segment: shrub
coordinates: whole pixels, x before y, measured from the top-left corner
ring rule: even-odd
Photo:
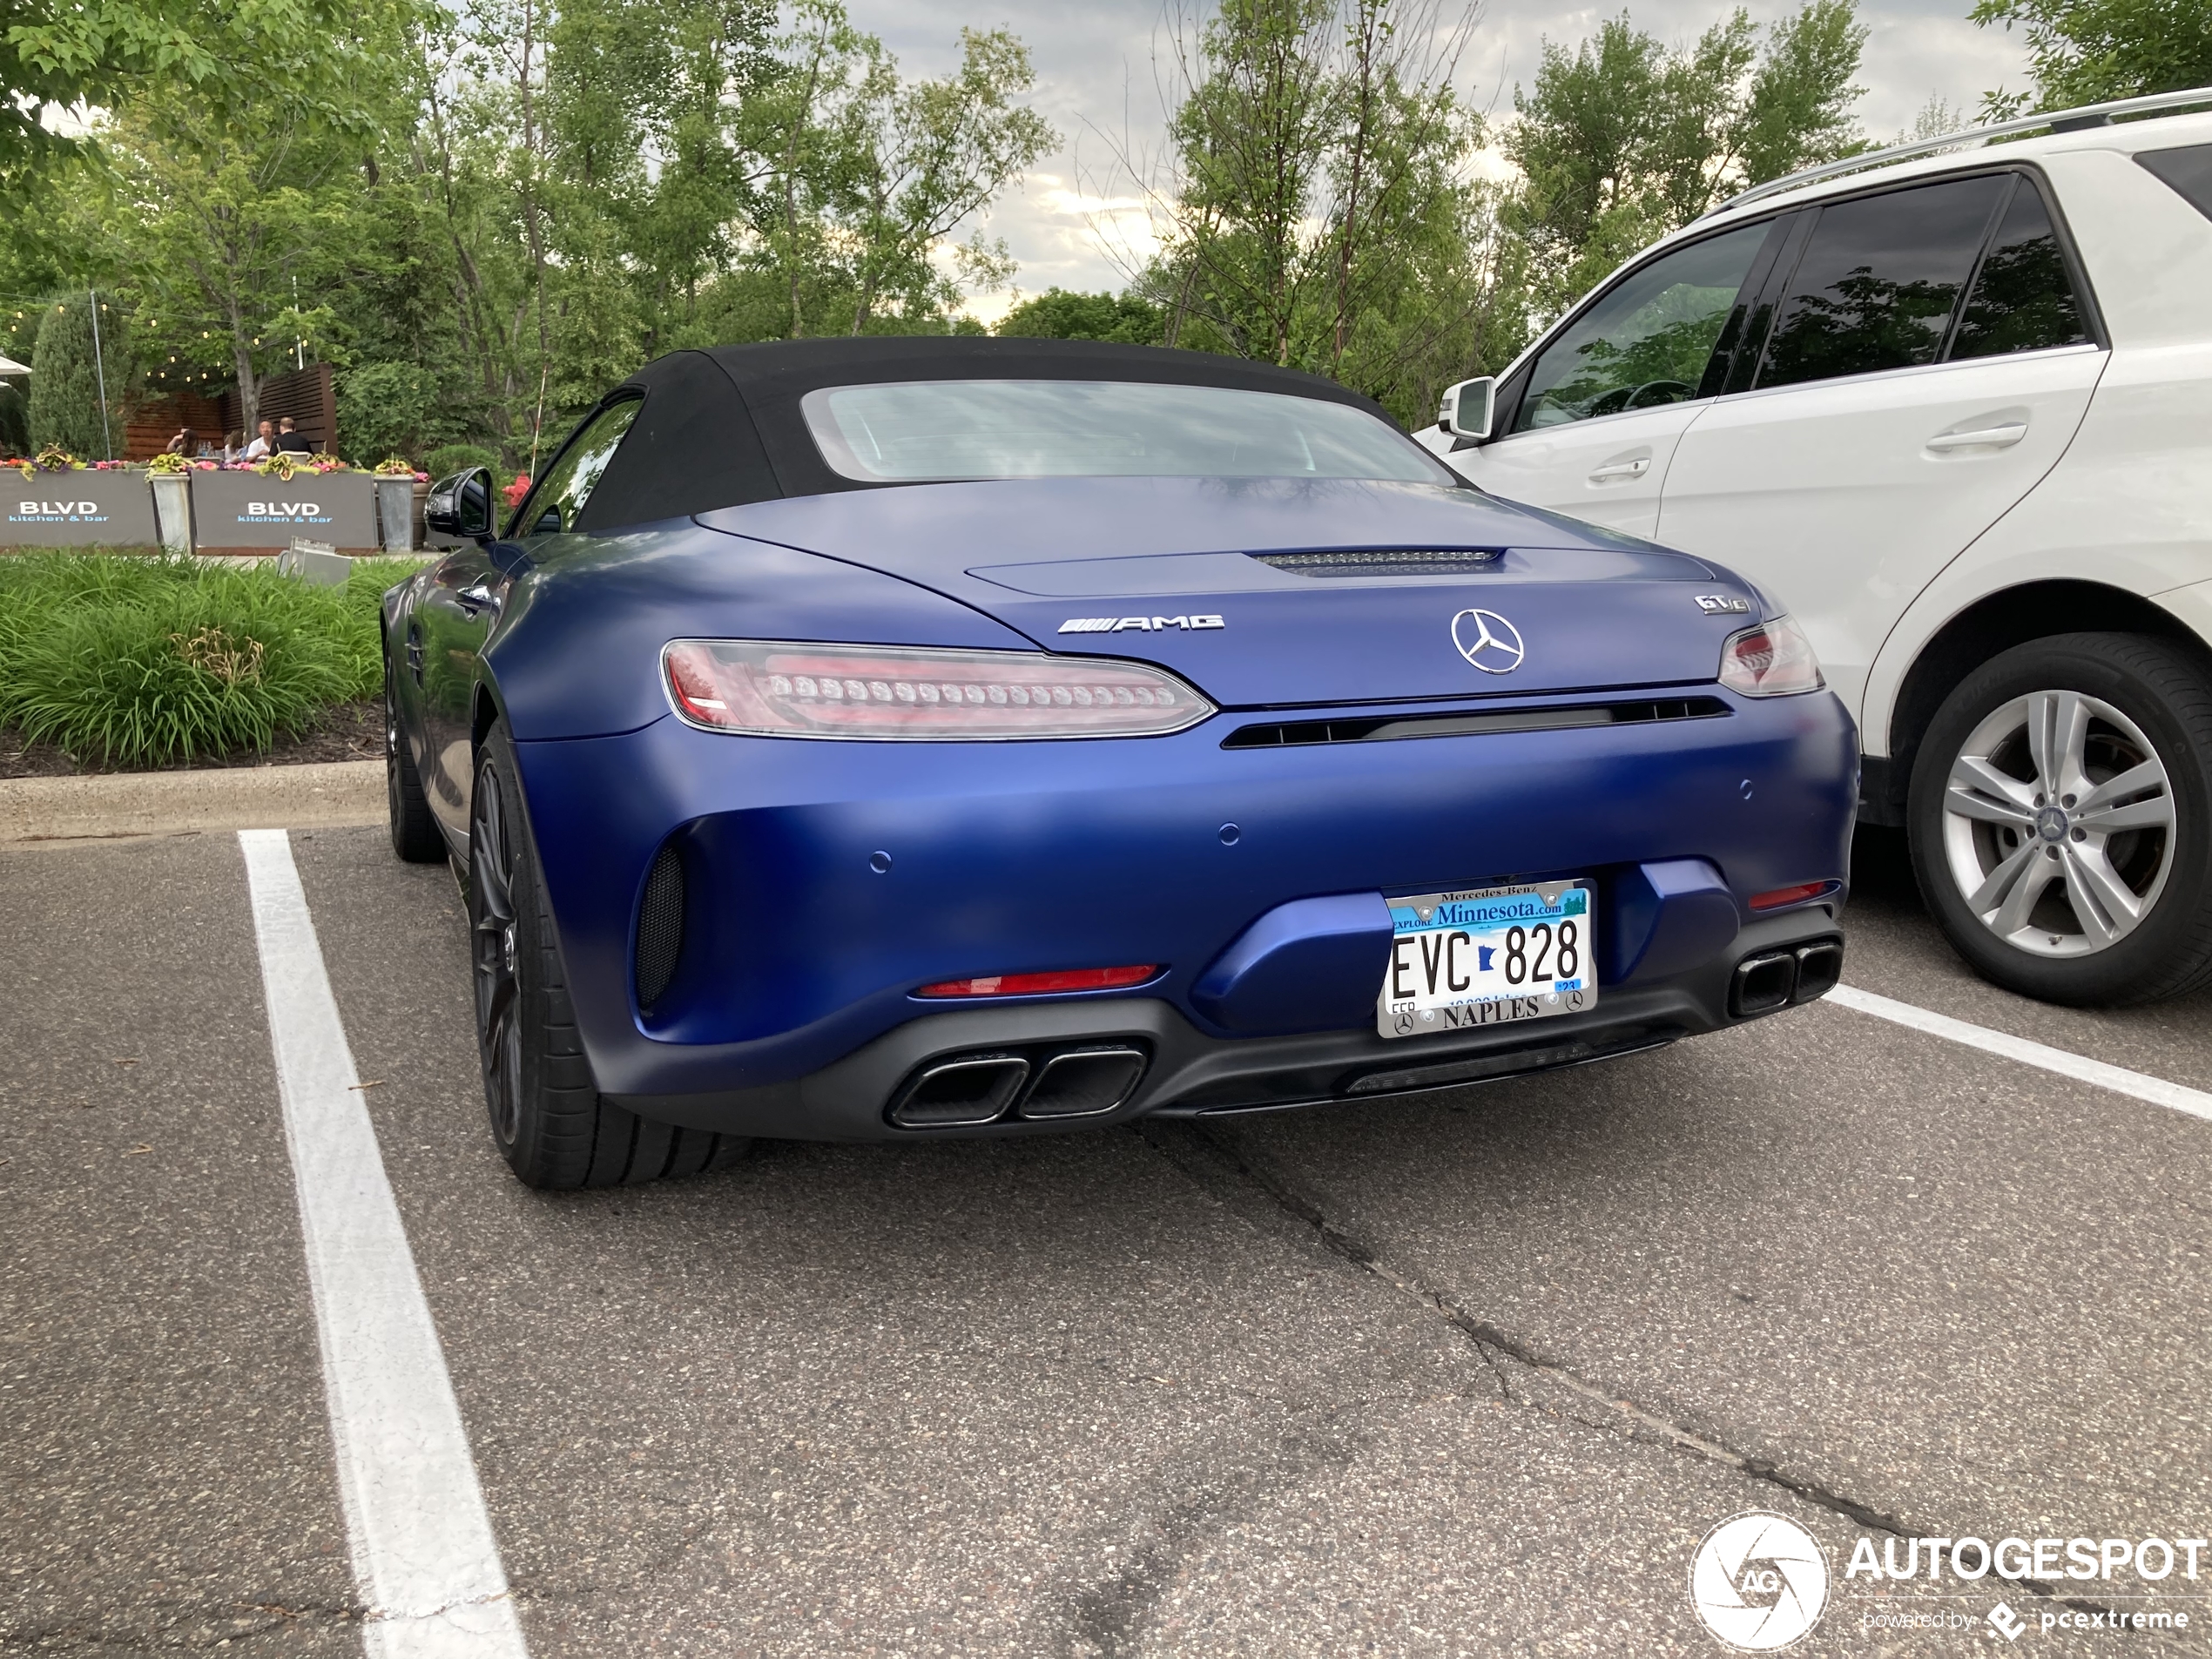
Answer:
[[[449,444],[432,450],[426,458],[424,469],[433,480],[441,480],[462,470],[480,467],[497,473],[500,468],[499,455],[488,448],[465,444]]]
[[[329,705],[377,696],[381,682],[376,617],[381,591],[415,565],[411,560],[361,560],[342,588],[312,588],[273,571],[207,566],[190,561],[68,553],[0,558],[0,720],[29,739],[52,742],[80,761],[135,768],[266,748],[279,732],[304,730]]]
[[[448,412],[451,407],[430,370],[412,363],[384,361],[362,364],[344,373],[337,387],[339,427],[348,454],[365,462],[396,453],[415,456],[466,428]],[[469,447],[446,443],[447,448]]]

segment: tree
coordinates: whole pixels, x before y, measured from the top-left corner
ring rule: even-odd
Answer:
[[[19,178],[82,147],[47,130],[39,119],[44,106],[118,105],[152,88],[167,88],[217,119],[277,105],[344,121],[348,100],[333,94],[362,67],[355,60],[362,6],[354,0],[78,0],[46,4],[15,0],[0,9],[0,212],[4,212]]]
[[[170,348],[158,353],[152,386],[161,390],[201,370],[237,385],[243,427],[250,433],[258,420],[262,381],[293,366],[295,341],[324,339],[335,319],[327,299],[346,222],[335,175],[341,156],[330,138],[277,105],[265,116],[219,117],[199,109],[185,96],[161,92],[136,102],[102,134],[113,172],[115,197],[104,218],[107,258],[127,273],[145,315],[148,338]]]
[[[129,331],[122,311],[105,300],[98,302],[97,357],[94,303],[89,293],[68,293],[47,303],[33,359],[29,409],[29,442],[34,448],[55,443],[83,459],[106,459],[122,454],[125,409],[131,387],[132,363]]]
[[[1862,147],[1848,112],[1863,89],[1852,84],[1867,33],[1848,0],[1812,0],[1760,35],[1742,8],[1711,26],[1686,53],[1636,30],[1626,13],[1604,24],[1572,54],[1547,42],[1533,90],[1515,89],[1516,120],[1501,145],[1523,180],[1506,210],[1508,225],[1529,246],[1539,307],[1554,311],[1584,293],[1622,260],[1738,190]]]
[[[1980,0],[1970,15],[1979,25],[2020,26],[2027,38],[2035,95],[1992,93],[1984,101],[1985,113],[1993,119],[2019,115],[2029,107],[2053,110],[2212,84],[2212,21],[2202,0]]]
[[[1403,420],[1428,419],[1441,388],[1520,343],[1521,307],[1500,288],[1503,246],[1494,234],[1494,193],[1472,177],[1480,123],[1460,105],[1450,84],[1474,13],[1444,11],[1442,0],[1231,0],[1203,24],[1179,17],[1170,54],[1169,148],[1160,165],[1142,166],[1125,147],[1118,159],[1150,201],[1158,254],[1131,270],[1135,292],[1163,309],[1165,343],[1229,352],[1332,375],[1378,398]]]
[[[1139,295],[1076,293],[1053,287],[1045,293],[1014,306],[993,331],[1001,336],[1072,340],[1089,340],[1154,345],[1161,343],[1165,320],[1160,307]]]
[[[1028,166],[1056,146],[1060,138],[1038,113],[1012,100],[1035,80],[1027,49],[1010,31],[962,29],[961,66],[946,78],[900,84],[888,57],[862,83],[862,140],[840,191],[843,224],[855,239],[857,288],[850,333],[866,333],[881,297],[895,293],[912,311],[954,296],[930,261],[939,245],[983,211]],[[1001,243],[988,243],[978,235],[953,248],[955,267],[968,285],[989,287],[1003,283],[1013,269]]]

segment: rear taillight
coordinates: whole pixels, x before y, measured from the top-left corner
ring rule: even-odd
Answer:
[[[671,704],[681,718],[700,729],[751,735],[860,739],[973,740],[1158,735],[1185,729],[1216,712],[1211,703],[1173,675],[1140,664],[1035,653],[721,640],[678,640],[663,649],[664,672]]]
[[[1022,995],[1123,988],[1138,985],[1154,977],[1159,971],[1157,965],[1133,965],[1122,967],[988,976],[933,983],[920,988],[914,995],[922,997],[937,998]]]
[[[1825,685],[1810,642],[1800,627],[1786,615],[1732,634],[1723,644],[1718,677],[1722,685],[1749,697],[1770,697],[1811,692]]]

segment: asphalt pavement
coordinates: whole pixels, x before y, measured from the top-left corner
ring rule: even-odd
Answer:
[[[531,1655],[1405,1655],[1726,1653],[1692,1609],[1691,1558],[1716,1523],[1751,1509],[1797,1521],[1826,1552],[1828,1604],[1799,1654],[2212,1653],[2212,1546],[2202,1576],[1879,1581],[1845,1564],[1917,1537],[2183,1539],[2212,1536],[2212,1282],[2204,1259],[2212,1123],[1839,1006],[1817,1006],[1605,1066],[1390,1102],[1005,1143],[770,1146],[719,1175],[608,1193],[536,1195],[512,1182],[489,1142],[476,1079],[462,916],[449,875],[394,861],[380,829],[295,830],[289,845]],[[240,843],[212,832],[0,853],[0,1655],[357,1655],[382,1638],[356,1575]],[[2212,996],[2114,1014],[2043,1008],[1974,981],[1922,914],[1892,841],[1863,834],[1845,981],[1889,998],[2200,1090],[2212,1090]],[[2148,1608],[2191,1628],[2114,1633],[2110,1621]]]

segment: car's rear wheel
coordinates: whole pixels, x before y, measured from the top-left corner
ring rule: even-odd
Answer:
[[[1908,813],[1915,869],[1924,895],[1952,943],[1982,976],[2028,996],[2075,1005],[2141,1003],[2179,994],[2212,978],[2212,686],[2192,660],[2162,641],[2137,634],[2081,633],[2033,641],[1995,657],[1956,688],[1929,727],[1913,771]]]
[[[480,749],[471,807],[468,903],[476,1021],[487,1108],[496,1143],[518,1177],[533,1187],[562,1189],[635,1184],[725,1166],[745,1154],[749,1142],[644,1119],[600,1097],[577,1033],[553,921],[536,860],[514,754],[502,724],[495,724]]]
[[[395,669],[388,655],[384,664],[383,689],[384,740],[390,835],[395,853],[404,861],[423,863],[442,861],[448,857],[448,849],[431,812],[415,764],[408,750],[400,725]]]

